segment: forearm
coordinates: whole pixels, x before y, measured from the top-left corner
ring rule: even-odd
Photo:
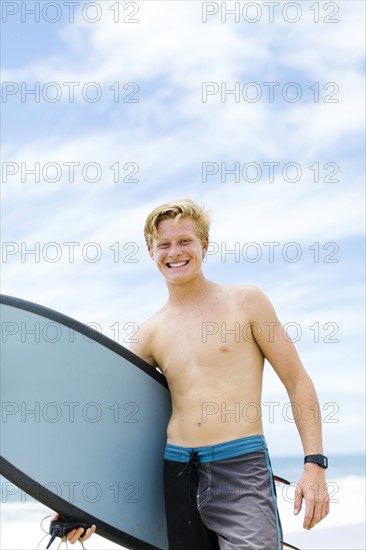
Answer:
[[[314,386],[309,376],[305,375],[297,380],[293,386],[288,392],[292,405],[294,416],[302,442],[305,456],[313,454],[323,454],[322,435],[322,428],[319,404]],[[298,514],[302,507],[302,500],[305,499],[305,513],[303,523],[303,528],[310,529],[321,521],[329,512],[329,498],[326,481],[325,470],[317,464],[311,463],[304,464],[304,471],[297,485],[295,493],[294,513]]]
[[[304,451],[304,455],[315,454],[323,454],[322,431],[321,413],[316,392],[312,381],[308,375],[298,379],[292,388],[288,389],[288,393],[292,406],[293,414],[302,443]]]

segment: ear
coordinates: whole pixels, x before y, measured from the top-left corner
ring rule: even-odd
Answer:
[[[207,252],[209,243],[207,239],[205,239],[202,244],[202,259],[204,259]]]
[[[149,246],[147,247],[148,251],[148,252],[152,260],[154,260],[154,258],[153,251],[151,246]]]

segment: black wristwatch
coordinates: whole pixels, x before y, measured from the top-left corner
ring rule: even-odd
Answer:
[[[314,463],[325,469],[328,468],[328,458],[325,456],[321,454],[317,454],[315,455],[308,455],[304,457],[304,464],[309,463]]]

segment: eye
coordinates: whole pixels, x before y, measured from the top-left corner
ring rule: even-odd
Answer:
[[[180,241],[182,245],[183,243],[183,245],[185,244],[189,244],[191,241],[188,239],[184,239]]]
[[[158,246],[158,248],[167,248],[169,245],[169,243],[160,243]]]

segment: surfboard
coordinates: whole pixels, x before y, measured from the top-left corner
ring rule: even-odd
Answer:
[[[5,478],[38,501],[63,515],[74,516],[96,524],[98,534],[131,550],[168,549],[163,492],[163,455],[166,438],[166,428],[171,412],[170,394],[164,376],[118,343],[86,325],[53,310],[22,299],[0,295],[1,330],[1,441],[0,472]]]

